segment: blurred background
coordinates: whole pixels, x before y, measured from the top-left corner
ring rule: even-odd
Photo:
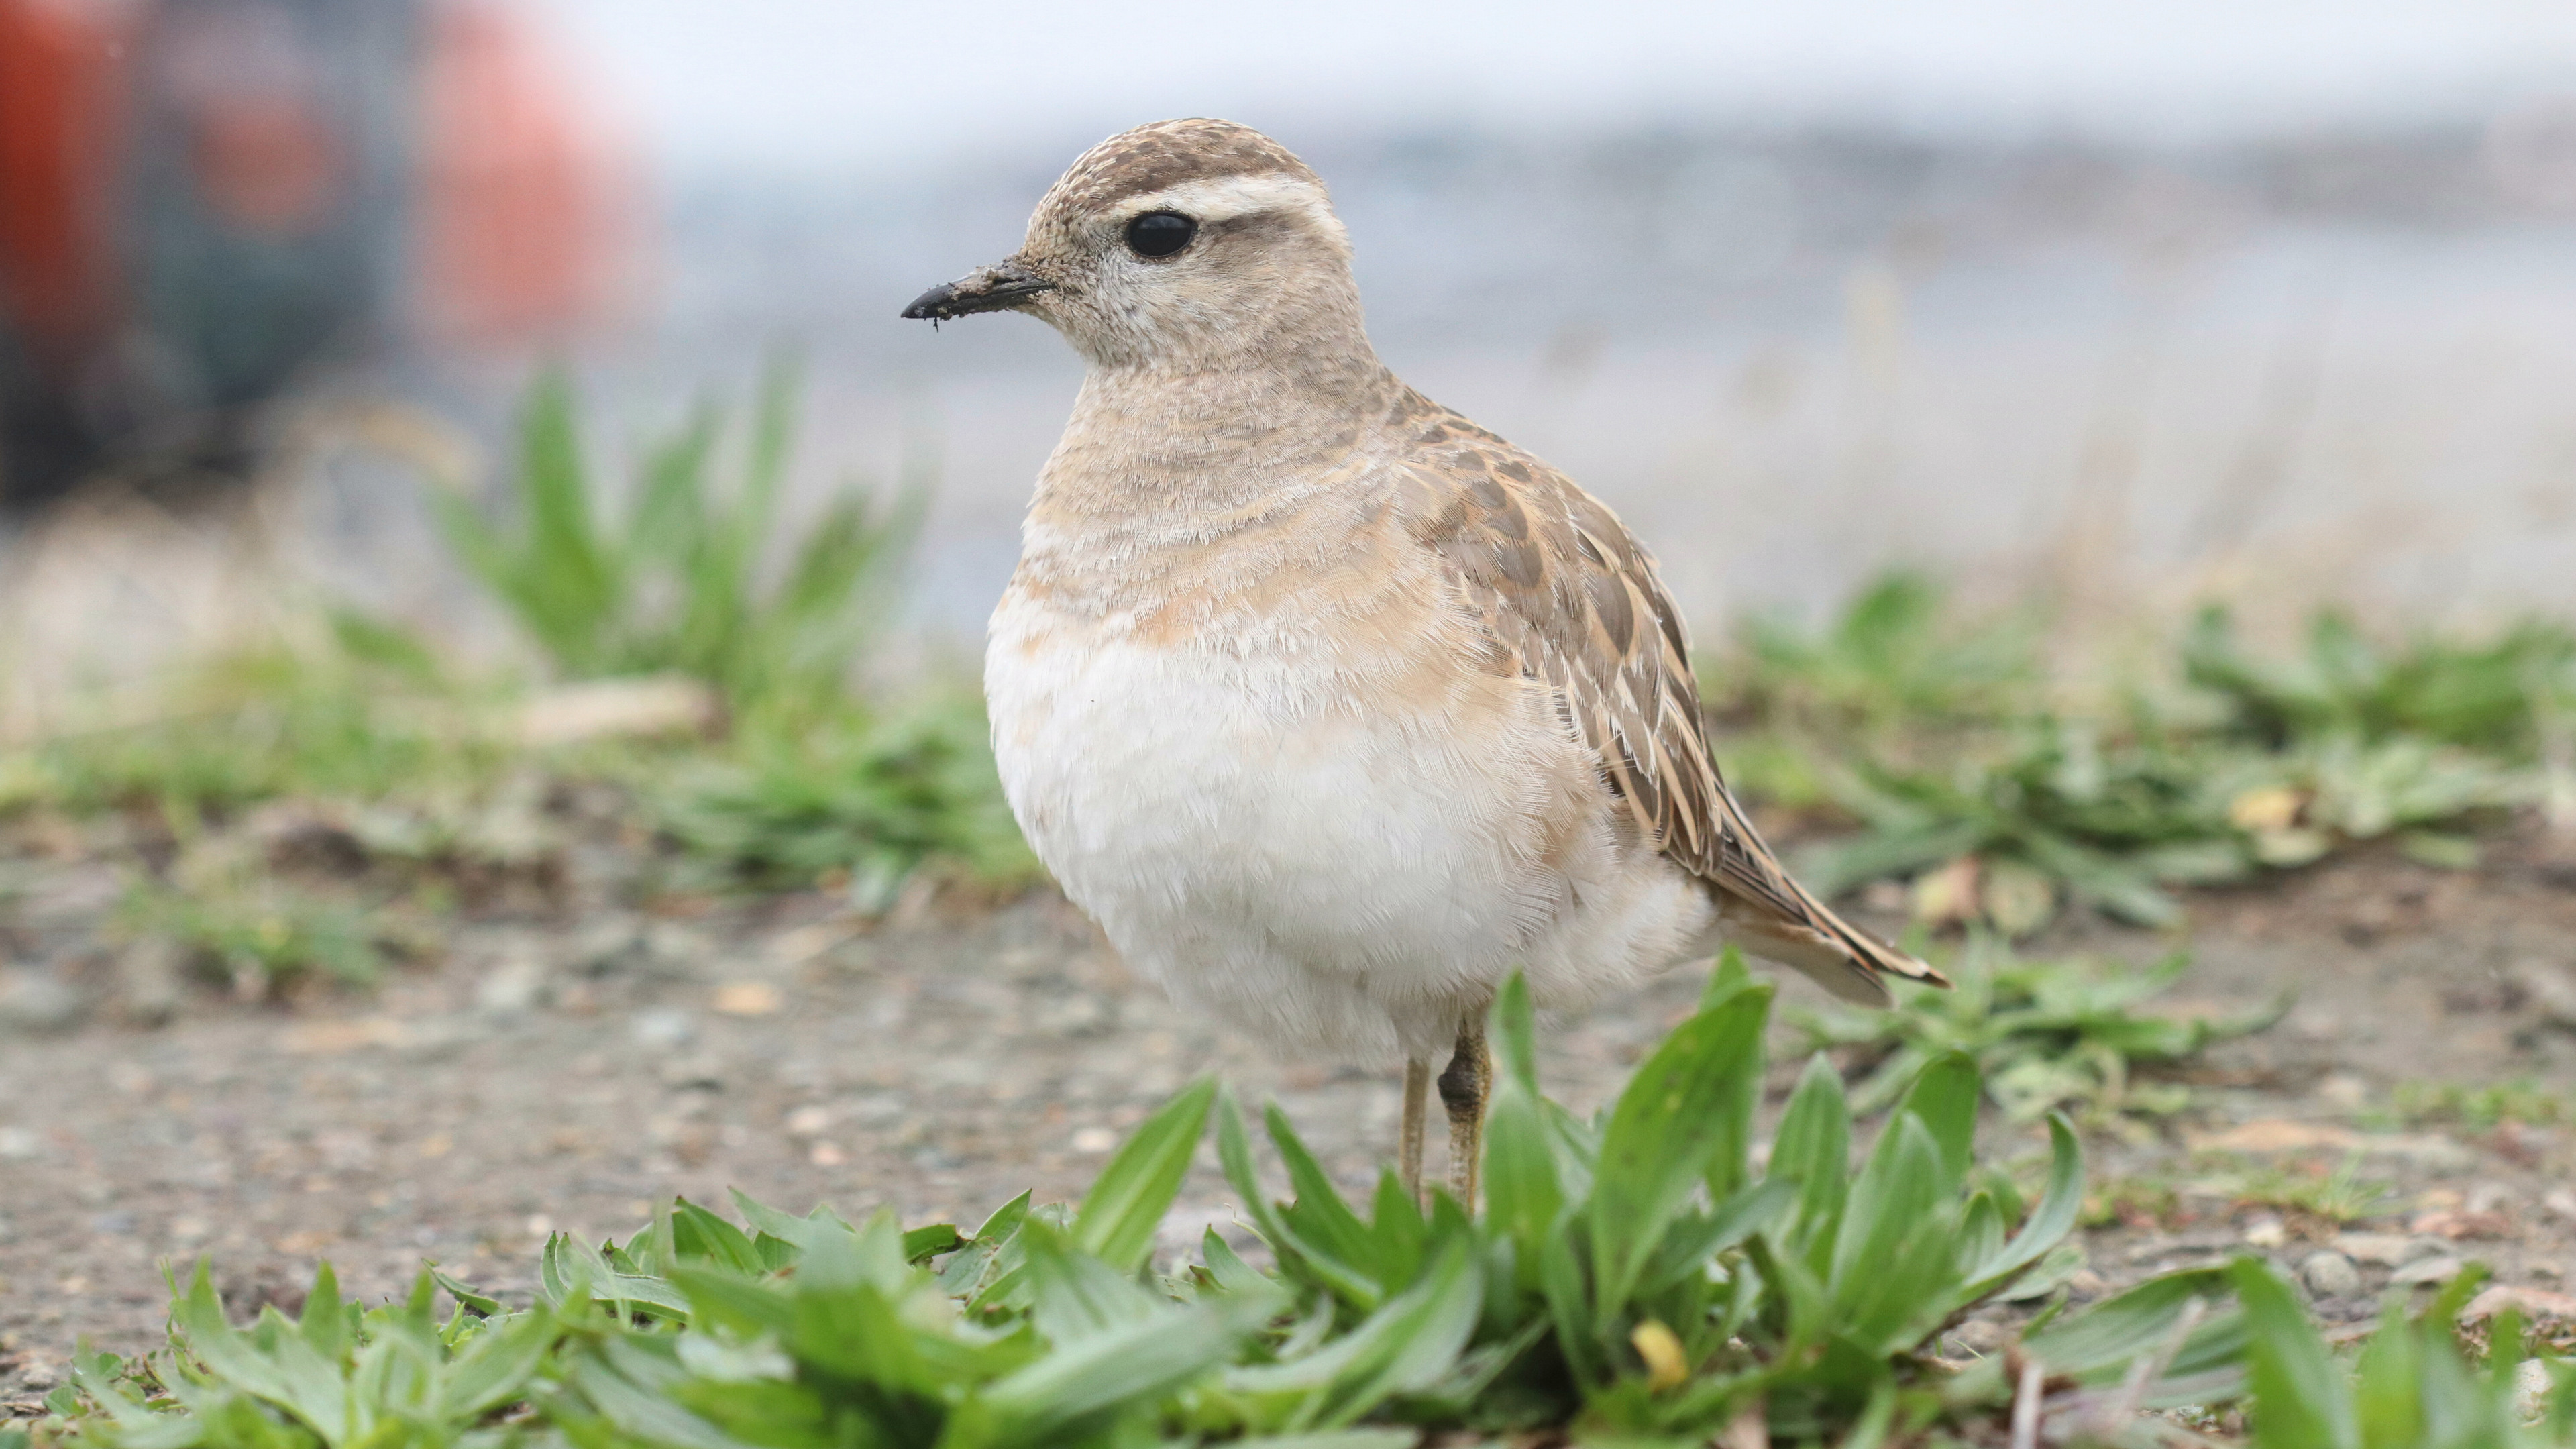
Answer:
[[[911,613],[938,634],[971,641],[1014,556],[1016,516],[1077,384],[1078,364],[1045,329],[1007,318],[932,333],[893,316],[917,290],[1012,248],[1035,196],[1089,142],[1147,118],[1212,113],[1267,128],[1320,169],[1350,226],[1380,348],[1410,381],[1565,467],[1631,519],[1704,625],[1751,606],[1822,607],[1889,563],[1928,564],[1998,597],[2043,586],[2079,613],[2212,592],[2472,620],[2563,599],[2576,521],[2576,11],[2539,0],[2069,6],[2036,3],[1387,6],[1110,7],[1073,25],[1055,8],[1003,2],[963,30],[935,9],[756,0],[723,6],[600,0],[0,0],[0,575],[19,702],[239,626],[265,591],[308,585],[470,641],[479,619],[423,520],[423,473],[491,489],[511,407],[539,358],[573,361],[598,447],[629,450],[700,396],[740,396],[763,353],[793,348],[806,369],[791,513],[860,478],[936,474]],[[251,540],[224,494],[262,495]]]

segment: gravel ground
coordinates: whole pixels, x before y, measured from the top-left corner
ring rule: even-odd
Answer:
[[[973,1221],[1020,1190],[1072,1199],[1120,1135],[1195,1073],[1219,1072],[1249,1101],[1276,1097],[1344,1181],[1364,1183],[1393,1140],[1397,1085],[1381,1073],[1281,1062],[1180,1012],[1131,976],[1068,905],[1044,892],[997,909],[947,911],[915,898],[882,924],[857,921],[822,894],[785,895],[658,916],[600,907],[469,911],[433,956],[375,993],[246,1006],[193,988],[148,1013],[118,1001],[136,973],[93,1003],[79,969],[0,976],[0,1405],[28,1410],[77,1339],[126,1350],[158,1342],[165,1298],[158,1262],[210,1255],[234,1308],[294,1302],[319,1257],[362,1295],[396,1293],[427,1258],[504,1293],[527,1289],[545,1232],[625,1236],[663,1194],[720,1202],[729,1186],[800,1211],[819,1199],[855,1215],[889,1203],[908,1221]],[[2090,1148],[2095,1181],[2157,1184],[2174,1194],[2092,1230],[2078,1296],[2251,1246],[2304,1273],[2328,1319],[2363,1319],[2391,1279],[2432,1279],[2472,1257],[2537,1293],[2576,1290],[2576,1126],[2370,1130],[2395,1082],[2535,1080],[2576,1102],[2576,869],[2535,837],[2506,842],[2477,873],[2441,875],[2383,857],[2336,863],[2272,888],[2200,897],[2176,1011],[2240,1008],[2294,987],[2301,1001],[2273,1031],[2216,1050],[2192,1069],[2194,1108],[2157,1128],[2101,1136]],[[1641,1053],[1690,1008],[1702,976],[1692,969],[1655,981],[1551,1030],[1544,1071],[1553,1092],[1580,1110],[1603,1103]],[[2236,1202],[2220,1180],[2268,1163],[2293,1176],[2349,1160],[2394,1192],[2348,1231],[2304,1214]],[[62,938],[66,920],[115,900],[74,861],[22,880],[16,949]],[[2039,945],[2145,962],[2182,942],[2080,924]],[[1175,1243],[1236,1214],[1212,1161],[1204,1159],[1171,1223]],[[2036,1130],[1994,1128],[1990,1152],[2038,1152]],[[1791,980],[1783,1000],[1817,999]]]

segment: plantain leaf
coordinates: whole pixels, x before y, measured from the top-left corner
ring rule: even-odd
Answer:
[[[1114,1154],[1086,1196],[1076,1216],[1072,1235],[1075,1246],[1125,1272],[1141,1267],[1150,1254],[1157,1229],[1169,1211],[1200,1141],[1216,1091],[1215,1079],[1203,1076],[1148,1119]]]
[[[1610,1112],[1602,1137],[1588,1211],[1595,1312],[1605,1317],[1623,1306],[1667,1226],[1705,1180],[1730,1192],[1743,1170],[1742,1159],[1720,1162],[1721,1153],[1742,1151],[1762,1075],[1762,1035],[1772,992],[1766,985],[1736,991],[1679,1026],[1639,1069]]]
[[[2254,1397],[2254,1417],[2265,1449],[2363,1449],[2356,1414],[2342,1374],[2291,1290],[2262,1261],[2240,1258],[2228,1271],[2252,1334],[2248,1354],[2248,1381]]]

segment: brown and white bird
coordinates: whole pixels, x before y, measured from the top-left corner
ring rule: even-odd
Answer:
[[[1610,510],[1546,464],[1409,388],[1379,360],[1366,334],[1345,232],[1314,172],[1260,132],[1201,118],[1144,125],[1096,145],[1040,200],[1019,251],[915,300],[910,319],[1016,309],[1054,325],[1089,364],[1071,419],[1037,483],[1017,570],[992,620],[985,671],[994,745],[1009,802],[1038,856],[1124,957],[1185,1004],[1212,1012],[1288,1051],[1406,1062],[1402,1175],[1417,1192],[1432,1063],[1451,1126],[1452,1188],[1473,1203],[1489,1064],[1481,1024],[1498,985],[1520,969],[1539,1005],[1562,1008],[1730,941],[1863,1002],[1884,1000],[1883,975],[1940,982],[1929,966],[1848,925],[1788,876],[1728,792],[1709,754],[1685,629],[1649,555]]]

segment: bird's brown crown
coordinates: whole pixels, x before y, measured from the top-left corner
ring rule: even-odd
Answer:
[[[1130,196],[1155,192],[1188,182],[1284,172],[1321,186],[1315,174],[1295,155],[1264,134],[1240,124],[1216,119],[1195,118],[1162,121],[1140,126],[1106,139],[1081,156],[1055,185],[1041,208],[1087,212]]]

